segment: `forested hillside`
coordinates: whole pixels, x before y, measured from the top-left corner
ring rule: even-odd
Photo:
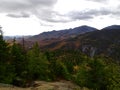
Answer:
[[[45,49],[45,50],[47,49],[52,51],[57,50],[78,50],[91,57],[93,57],[99,55],[100,55],[112,58],[115,60],[120,62],[120,55],[119,57],[120,53],[119,54],[120,50],[120,27],[119,29],[117,25],[117,29],[112,28],[112,26],[109,27],[107,27],[104,29],[95,31],[83,34],[82,35],[80,34],[75,37],[66,39],[67,40],[56,41],[52,43],[42,46],[41,46],[42,48],[40,49]]]
[[[86,87],[93,90],[119,90],[120,88],[120,68],[119,63],[115,62],[115,60],[111,58],[103,56],[104,55],[99,55],[92,57],[92,58],[78,50],[70,49],[72,50],[65,50],[61,49],[52,51],[47,50],[41,51],[39,46],[38,43],[35,43],[32,48],[26,50],[23,43],[23,45],[16,43],[16,41],[14,38],[12,44],[9,44],[3,40],[3,35],[1,32],[0,39],[0,83],[4,83],[11,84],[22,87],[27,87],[31,86],[32,83],[37,80],[42,80],[51,82],[53,81],[66,80],[71,81],[77,84],[81,87]]]

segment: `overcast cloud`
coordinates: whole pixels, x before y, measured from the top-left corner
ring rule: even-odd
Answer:
[[[113,11],[106,9],[102,8],[98,10],[94,9],[83,11],[73,11],[68,13],[68,17],[70,17],[73,21],[76,20],[83,20],[92,19],[98,16],[109,15],[113,15],[118,14],[119,16],[120,13],[115,11]]]
[[[5,13],[9,14],[7,16],[13,17],[15,18],[19,18],[24,17],[22,18],[30,17],[30,15],[35,15],[41,19],[46,20],[49,18],[51,18],[54,12],[52,11],[53,9],[54,4],[58,1],[56,0],[0,0],[0,11],[1,13]]]
[[[105,2],[109,0],[86,0],[89,1],[100,2]]]
[[[58,12],[53,10],[54,8],[54,6],[57,2],[57,0],[0,0],[0,12],[2,13],[6,13],[7,15],[8,16],[14,18],[28,18],[31,16],[29,15],[34,15],[39,18],[39,19],[47,22],[56,23],[56,22],[59,23],[64,23],[73,21],[78,20],[87,20],[92,19],[98,16],[109,15],[115,16],[116,15],[120,15],[120,7],[114,8],[113,9],[112,6],[111,5],[111,10],[109,6],[108,8],[107,6],[103,7],[99,7],[99,9],[93,8],[95,9],[91,9],[80,11],[82,10],[78,11],[71,11],[68,13],[62,14],[62,15]],[[107,1],[110,1],[108,0],[87,0],[85,1],[96,2],[101,3],[101,2],[103,3]],[[69,5],[69,2],[68,3]]]
[[[31,16],[27,13],[23,12],[18,12],[20,13],[17,12],[15,13],[13,13],[7,14],[7,16],[15,18],[27,18]]]

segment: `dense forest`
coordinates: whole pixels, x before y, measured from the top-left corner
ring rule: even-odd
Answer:
[[[77,84],[81,87],[86,87],[93,90],[120,90],[120,64],[111,58],[103,56],[98,55],[93,57],[92,58],[82,53],[81,51],[77,50],[66,50],[44,51],[40,50],[38,43],[35,43],[31,49],[27,50],[25,49],[24,44],[22,45],[18,44],[14,38],[12,44],[9,44],[3,39],[3,35],[1,32],[0,39],[0,83],[4,83],[11,84],[22,87],[29,87],[32,82],[36,80],[54,81],[57,81],[62,79],[65,80],[69,80]]]

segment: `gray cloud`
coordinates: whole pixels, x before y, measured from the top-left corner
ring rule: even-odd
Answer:
[[[119,11],[120,8],[116,7],[118,8],[101,8],[98,10],[91,10],[85,13],[87,14],[95,16],[101,16],[105,15],[116,16],[120,16],[120,9]]]
[[[58,0],[0,0],[0,13],[7,13],[7,16],[15,18],[26,18],[30,16],[30,15],[34,15],[38,17],[40,18],[38,19],[45,20],[50,19],[50,18],[54,16],[52,16],[54,12],[53,9],[53,7],[57,1]]]
[[[13,18],[26,18],[30,17],[30,15],[24,12],[20,12],[22,13],[14,13],[13,15],[13,13],[6,15]]]
[[[48,24],[41,22],[40,23],[41,26],[53,27],[53,25]]]
[[[112,14],[111,10],[103,8],[101,8],[99,9],[98,10],[96,9],[89,10],[83,13],[86,15],[86,14],[94,16],[107,15]]]
[[[73,21],[78,20],[86,20],[95,18],[95,17],[104,15],[119,16],[120,14],[120,10],[119,12],[120,7],[116,8],[115,8],[111,10],[108,7],[104,8],[94,9],[90,9],[82,11],[72,11],[64,15],[62,15],[57,12],[53,11],[54,5],[56,4],[57,0],[0,0],[0,13],[7,13],[7,16],[14,18],[27,18],[31,16],[29,15],[34,15],[38,17],[40,20],[53,23],[64,23]],[[99,3],[109,1],[107,0],[87,0],[85,1],[97,2]]]
[[[89,14],[86,14],[86,12],[81,12],[83,11],[79,12],[81,11],[73,11],[68,13],[68,17],[72,19],[70,20],[74,20],[72,21],[77,20],[85,20],[93,18],[93,16]]]
[[[116,16],[119,17],[120,15],[120,5],[115,9],[114,10],[113,9],[112,16]]]
[[[109,0],[86,0],[88,1],[99,2],[107,2]]]
[[[32,10],[39,8],[39,9],[42,8],[50,8],[58,1],[56,0],[0,0],[0,7],[1,5],[0,10],[1,12],[5,12],[8,11],[6,12],[11,11],[9,12],[14,11],[16,12],[17,10],[21,11]]]
[[[115,17],[113,16],[117,17],[115,16],[120,16],[120,11],[119,10],[120,8],[116,9],[117,10],[111,9],[113,10],[106,8],[101,8],[99,9],[93,9],[82,11],[72,11],[67,14],[68,17],[72,19],[70,20],[74,20],[72,21],[77,20],[85,20],[92,19],[98,16],[107,16],[107,15]]]

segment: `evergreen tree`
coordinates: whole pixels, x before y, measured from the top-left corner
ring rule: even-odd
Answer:
[[[3,40],[3,33],[1,29],[0,32],[0,83],[12,83],[13,79],[15,75],[14,71],[14,67],[11,65],[11,61],[10,57],[9,48],[8,44],[4,41],[6,40]]]
[[[33,47],[30,51],[29,50],[27,55],[28,61],[28,69],[29,79],[36,80],[36,79],[45,80],[49,79],[48,76],[48,75],[50,71],[48,69],[48,64],[49,64],[47,59],[45,55],[41,52],[40,51],[38,43],[35,43]]]
[[[120,88],[120,68],[117,64],[113,63],[109,63],[109,64],[104,61],[107,61],[103,58],[94,58],[92,59],[87,59],[89,60],[78,67],[80,68],[79,71],[76,73],[75,78],[75,82],[81,86],[82,87],[87,87],[94,90],[119,90]]]
[[[27,62],[26,55],[21,45],[20,45],[15,42],[15,38],[13,41],[13,45],[12,45],[11,49],[12,63],[10,63],[14,66],[15,70],[15,73],[16,75],[14,79],[14,83],[13,84],[21,86],[21,84],[25,85],[24,84],[26,80],[27,74]]]
[[[0,62],[5,62],[9,61],[9,49],[8,45],[5,41],[4,39],[3,41],[3,35],[1,30],[0,34],[1,32],[0,39]]]
[[[120,90],[120,66],[114,63],[111,63],[107,65],[106,70],[106,76],[104,81],[106,84],[107,89],[110,90]]]

